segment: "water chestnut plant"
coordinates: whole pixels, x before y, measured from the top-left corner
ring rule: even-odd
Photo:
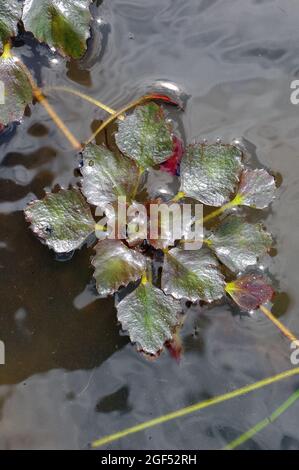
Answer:
[[[181,205],[186,198],[218,208],[206,217],[210,220],[222,213],[227,212],[211,230],[205,232],[202,248],[193,250],[184,249],[184,240],[163,239],[163,250],[155,248],[149,236],[131,243],[127,226],[120,236],[110,239],[107,226],[101,226],[93,216],[94,208],[115,205],[119,197],[125,197],[132,204],[139,200],[149,169],[158,165],[161,171],[165,171],[164,163],[178,160],[176,152],[178,147],[172,124],[166,117],[162,106],[152,101],[136,107],[117,122],[114,151],[94,143],[87,144],[82,151],[81,182],[79,186],[48,194],[44,199],[31,202],[25,209],[25,215],[34,233],[49,247],[58,253],[69,252],[78,248],[98,229],[101,233],[101,239],[95,239],[95,255],[91,261],[99,297],[116,294],[117,317],[123,328],[140,351],[152,356],[158,355],[165,344],[171,342],[181,322],[184,301],[209,303],[219,301],[228,295],[244,310],[252,310],[271,299],[273,291],[264,275],[252,270],[258,259],[268,251],[272,244],[272,238],[260,223],[254,224],[247,222],[241,211],[232,212],[231,208],[246,205],[256,208],[264,208],[271,202],[275,191],[275,178],[263,169],[250,169],[245,167],[241,150],[232,145],[202,143],[187,145],[180,162],[171,172],[180,172],[180,187],[178,193],[165,200],[166,204],[175,201]],[[153,264],[159,259],[162,266],[162,275],[153,274]],[[143,200],[145,207],[152,201]]]
[[[75,149],[79,152],[82,163],[79,169],[81,176],[80,183],[76,186],[47,193],[44,199],[31,201],[25,209],[25,216],[32,230],[42,242],[57,253],[71,253],[87,242],[94,244],[94,255],[91,261],[98,297],[115,296],[118,320],[137,348],[145,354],[156,358],[166,344],[175,350],[179,330],[184,318],[183,310],[186,302],[210,304],[229,297],[243,310],[250,311],[260,307],[271,299],[273,291],[265,275],[257,270],[257,261],[272,247],[272,238],[261,223],[249,223],[241,207],[248,206],[254,209],[265,209],[271,202],[276,190],[274,177],[264,169],[255,169],[245,166],[242,149],[230,144],[198,142],[184,146],[160,102],[178,104],[172,97],[155,93],[144,96],[116,112],[92,98],[74,90],[68,90],[112,114],[82,145],[69,131],[48,102],[44,93],[35,82],[29,70],[12,52],[13,38],[21,31],[29,31],[40,41],[55,49],[63,56],[79,60],[86,52],[91,20],[90,0],[14,0],[10,2],[0,0],[0,77],[4,85],[5,101],[0,110],[0,122],[2,127],[12,122],[21,120],[26,106],[31,104],[33,99],[42,104]],[[159,240],[152,236],[150,205],[163,203],[170,208],[173,203],[183,206],[186,201],[215,208],[204,216],[193,220],[191,225],[182,226],[183,238],[176,237],[174,227],[178,222],[174,216],[172,229],[164,226],[162,220],[158,223]],[[178,188],[173,194],[162,192],[153,199],[145,190],[151,170],[170,173]],[[116,126],[113,145],[108,147],[94,143],[97,134],[114,122]],[[194,224],[199,222],[205,225],[200,246],[187,250],[188,237]],[[125,226],[120,230],[119,214],[114,210],[122,197],[126,200],[126,210],[130,206],[133,210]],[[105,212],[106,222],[98,221],[99,211]],[[146,210],[141,214],[136,210],[141,201]],[[116,227],[113,237],[109,228],[112,220]],[[136,226],[145,228],[143,232],[133,232]]]

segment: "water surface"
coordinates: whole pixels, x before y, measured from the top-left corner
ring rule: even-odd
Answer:
[[[179,365],[165,353],[154,363],[139,356],[119,327],[112,299],[99,300],[91,281],[92,271],[88,263],[93,250],[85,247],[66,262],[57,261],[53,253],[40,244],[28,229],[22,211],[28,200],[39,197],[56,184],[66,186],[77,181],[74,172],[78,159],[41,106],[35,104],[19,126],[12,125],[1,138],[0,200],[0,338],[6,343],[6,366],[0,366],[0,449],[88,448],[93,439],[269,376],[291,367],[289,342],[259,313],[250,316],[242,315],[228,303],[209,309],[192,308],[183,330],[185,354]],[[299,5],[291,0],[184,0],[106,0],[92,11],[100,20],[95,27],[99,32],[93,49],[80,70],[75,63],[68,64],[28,36],[18,43],[17,53],[30,67],[39,83],[45,85],[62,85],[75,87],[117,109],[139,95],[155,80],[172,80],[190,96],[184,114],[174,114],[188,141],[206,138],[212,142],[218,137],[228,142],[237,137],[243,139],[251,158],[275,172],[282,181],[278,197],[268,212],[252,216],[262,219],[275,238],[277,255],[263,261],[279,293],[273,310],[290,329],[299,334],[298,251],[299,209],[299,108],[290,103],[290,82],[299,76]],[[299,379],[293,378],[223,404],[132,436],[105,447],[112,449],[218,449],[268,415],[299,386]],[[298,427],[299,404],[295,404],[291,410],[242,447],[248,449],[299,449]],[[91,134],[91,124],[105,117],[101,111],[70,96],[58,95],[50,100],[58,113],[81,141]]]

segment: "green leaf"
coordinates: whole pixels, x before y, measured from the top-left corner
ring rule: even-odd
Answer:
[[[155,103],[151,102],[145,105],[136,107],[133,113],[127,116],[124,120],[119,122],[118,127],[118,132],[115,137],[118,148],[126,155],[137,162],[140,167],[144,169],[163,162],[169,158],[173,152],[173,141],[170,124],[166,122],[164,115],[163,109]]]
[[[103,206],[108,203],[112,203],[116,201],[119,196],[126,196],[128,201],[134,196],[139,176],[139,171],[134,162],[122,155],[113,153],[105,147],[93,144],[89,144],[83,151],[83,165],[81,172],[83,176],[82,187],[82,191],[89,203],[98,206]]]
[[[126,286],[131,282],[139,280],[142,276],[146,268],[146,260],[144,256],[137,252],[129,248],[120,241],[107,239],[98,242],[95,248],[96,254],[92,260],[92,264],[95,268],[94,277],[96,280],[97,290],[101,297],[105,297],[114,293],[122,286]]]
[[[26,30],[32,32],[39,41],[47,43],[51,47],[57,48],[62,54],[77,59],[81,58],[84,54],[87,48],[86,42],[90,34],[90,25],[91,15],[89,10],[90,0],[25,0],[22,19]]]
[[[25,217],[31,224],[31,228],[36,235],[43,240],[47,245],[58,253],[66,253],[80,247],[87,238],[94,230],[94,222],[88,205],[80,192],[75,189],[65,190],[61,189],[58,193],[50,193],[42,200],[36,200],[28,204],[25,210]]]
[[[207,241],[209,245],[223,264],[224,264],[232,271],[238,272],[244,270],[249,266],[255,264],[258,258],[264,254],[271,247],[272,243],[271,235],[264,230],[262,224],[253,224],[247,223],[242,216],[230,215],[223,220],[213,234],[209,237]]]
[[[235,146],[217,144],[213,145],[201,144],[196,144],[188,146],[181,162],[181,186],[180,190],[188,196],[192,197],[205,204],[212,206],[221,206],[229,200],[234,192],[235,192],[242,166],[241,161],[241,153]]]
[[[22,119],[26,105],[32,102],[32,89],[28,78],[20,61],[14,57],[2,56],[0,59],[0,80],[2,81],[4,88],[4,104],[0,104],[0,123],[6,126],[9,122],[18,121]]]
[[[257,169],[253,170],[247,169],[242,172],[240,182],[238,193],[236,199],[239,205],[244,205],[252,207],[259,209],[263,209],[267,207],[274,198],[276,188],[275,181],[274,177],[267,172],[266,170],[262,169]]]
[[[137,344],[138,349],[150,354],[155,355],[163,348],[164,343],[172,338],[175,328],[179,323],[179,319],[178,315],[181,310],[180,302],[174,299],[170,296],[165,296],[161,290],[148,283],[145,284],[141,283],[135,290],[121,301],[117,306],[118,314],[118,319],[122,325],[123,330],[128,331],[131,341]]]
[[[17,0],[0,0],[0,50],[2,50],[5,43],[9,41],[10,37],[14,36],[18,33],[17,26],[17,22],[21,19],[22,11],[22,2]]]
[[[226,291],[241,308],[248,311],[254,310],[271,299],[274,293],[272,287],[268,283],[267,279],[263,275],[252,273],[241,276],[234,281],[227,283],[225,289]]]
[[[194,302],[200,300],[211,302],[221,298],[224,294],[224,277],[219,269],[219,265],[215,257],[207,248],[204,247],[199,250],[186,250],[175,248],[165,253],[164,264],[162,275],[161,286],[164,292],[171,295],[178,300],[184,298]]]

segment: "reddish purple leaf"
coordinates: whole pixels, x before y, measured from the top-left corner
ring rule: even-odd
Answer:
[[[160,165],[160,170],[166,172],[167,172],[173,175],[179,175],[179,168],[180,164],[183,154],[183,144],[181,140],[177,137],[173,135],[173,153],[171,157]]]
[[[233,281],[226,284],[226,291],[240,307],[248,311],[256,309],[261,305],[269,301],[272,297],[274,292],[272,288],[268,283],[267,279],[263,276],[259,274],[254,274],[252,273],[244,275]]]

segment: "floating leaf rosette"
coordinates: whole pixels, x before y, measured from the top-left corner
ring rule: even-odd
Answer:
[[[257,272],[243,273],[248,267],[253,268],[259,258],[271,248],[272,239],[261,224],[248,223],[241,213],[242,204],[262,209],[274,198],[275,180],[265,169],[251,170],[243,166],[241,153],[235,146],[219,144],[198,144],[186,147],[186,151],[177,158],[178,148],[174,151],[173,143],[179,140],[173,133],[173,128],[162,107],[152,102],[140,106],[118,121],[118,130],[115,135],[116,151],[94,144],[88,144],[82,152],[83,163],[80,169],[82,176],[80,187],[49,194],[42,200],[30,202],[25,211],[26,218],[31,224],[31,229],[51,248],[60,253],[80,248],[92,233],[96,233],[95,254],[92,260],[97,289],[100,297],[112,295],[121,289],[121,300],[117,302],[117,318],[138,349],[149,355],[157,356],[166,344],[171,350],[171,345],[180,344],[176,336],[182,322],[182,302],[187,301],[208,303],[223,300],[226,292],[242,309],[249,310],[257,308],[271,299],[273,291],[266,278]],[[202,219],[210,221],[235,206],[240,206],[238,213],[222,217],[205,238],[202,233],[199,245],[191,245],[189,238],[194,219],[185,224],[186,220],[179,217],[182,206],[180,199],[186,196],[218,208]],[[181,185],[179,193],[155,200],[147,200],[144,191],[147,175],[146,169],[166,161],[160,171],[171,170],[173,182],[177,182],[177,164],[181,159]],[[94,221],[89,205],[104,207],[107,221],[121,223],[119,214],[115,212],[120,198],[126,197],[127,220],[120,231],[109,231],[106,221]],[[171,226],[162,218],[163,210],[167,213],[174,209]],[[226,282],[225,277],[229,271],[238,273],[237,279]],[[153,203],[161,218],[154,219],[150,211]],[[161,276],[157,274],[156,260],[161,268]],[[181,239],[175,231],[179,226],[181,230]],[[141,173],[143,183],[139,185]]]

